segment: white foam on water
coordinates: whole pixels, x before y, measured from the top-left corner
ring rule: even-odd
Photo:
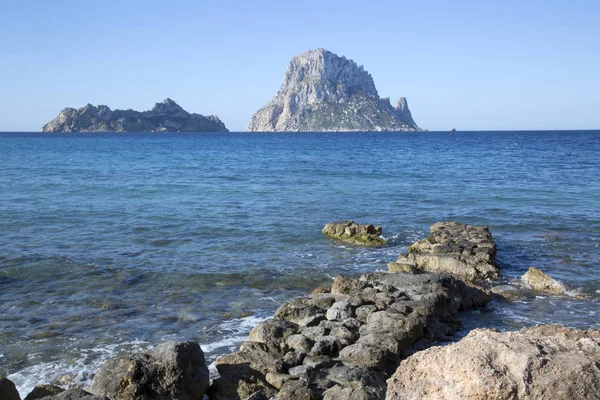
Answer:
[[[114,356],[124,349],[135,351],[139,351],[150,347],[147,342],[141,341],[133,341],[116,344],[97,346],[93,348],[80,350],[81,357],[71,363],[64,360],[45,362],[30,366],[7,376],[15,385],[20,394],[23,399],[35,386],[39,384],[56,382],[57,379],[66,375],[75,376],[70,384],[80,385],[85,388],[90,384],[94,374],[106,361]]]
[[[235,349],[237,345],[247,339],[249,331],[262,322],[268,319],[270,317],[248,316],[249,317],[240,318],[224,321],[217,329],[218,332],[224,335],[220,340],[214,342],[204,343],[200,343],[201,347],[204,352],[210,353],[221,348]]]

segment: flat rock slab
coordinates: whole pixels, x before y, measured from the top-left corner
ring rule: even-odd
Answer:
[[[216,361],[216,367],[220,375],[207,392],[211,400],[229,400],[254,398],[298,399],[302,398],[349,399],[381,399],[385,392],[385,380],[397,367],[401,358],[407,355],[411,345],[422,339],[436,339],[452,333],[456,314],[461,310],[485,305],[492,298],[476,288],[469,286],[449,275],[386,273],[373,273],[354,278],[337,276],[329,294],[314,294],[294,299],[280,306],[273,319],[265,321],[253,329],[248,341],[242,344],[239,351],[223,356]],[[298,322],[310,320],[310,326]]]
[[[408,253],[400,255],[396,263],[392,264],[390,270],[401,270],[396,267],[401,265],[403,269],[409,271],[411,267],[417,270],[435,273],[449,273],[463,280],[469,281],[496,278],[499,272],[496,262],[496,247],[488,228],[484,226],[475,226],[454,222],[438,222],[430,226],[430,233],[426,238],[415,243],[408,247]]]
[[[380,246],[386,244],[386,241],[381,237],[382,231],[381,226],[367,225],[362,225],[351,220],[335,222],[327,223],[321,232],[325,235],[344,242],[354,244],[370,246]]]
[[[443,347],[435,347],[416,353],[402,362],[388,383],[386,400],[447,399],[566,399],[572,400],[585,399],[598,399],[600,392],[600,330],[574,330],[556,324],[523,329],[519,332],[500,332],[488,329],[475,329],[459,342]]]

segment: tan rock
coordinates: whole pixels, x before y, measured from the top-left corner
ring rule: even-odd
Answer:
[[[532,266],[522,278],[523,281],[528,284],[531,288],[536,291],[545,292],[553,294],[565,294],[564,287],[560,283],[549,276],[540,270]]]
[[[416,273],[418,271],[416,267],[412,264],[405,263],[391,262],[387,264],[388,268],[388,271],[391,272],[412,273]]]
[[[541,399],[597,399],[600,392],[600,332],[595,330],[576,330],[557,325],[548,325],[524,329],[518,332],[502,332],[486,329],[477,329],[457,343],[441,347],[434,347],[417,353],[402,362],[392,377],[388,381],[387,400],[432,399],[527,399],[532,400]]]
[[[370,246],[380,246],[385,244],[387,242],[381,237],[382,231],[381,226],[367,225],[362,225],[357,223],[352,220],[346,220],[348,221],[333,222],[326,224],[322,231],[323,234],[341,241],[354,244]]]

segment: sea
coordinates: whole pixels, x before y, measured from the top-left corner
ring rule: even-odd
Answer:
[[[338,274],[350,275],[383,270],[413,242],[426,236],[430,225],[441,220],[489,226],[496,243],[501,274],[498,284],[517,282],[530,266],[536,266],[567,286],[567,296],[532,295],[516,301],[495,300],[484,310],[464,314],[457,338],[476,327],[515,330],[536,324],[558,323],[573,327],[600,329],[600,131],[509,131],[495,132],[338,133],[80,133],[76,134],[0,133],[0,372],[14,381],[23,397],[38,383],[88,384],[101,364],[121,351],[141,351],[164,341],[199,341],[214,374],[214,359],[235,350],[259,322],[272,316],[281,303],[331,283]],[[382,226],[387,245],[378,249],[341,244],[320,234],[326,222],[348,219]]]

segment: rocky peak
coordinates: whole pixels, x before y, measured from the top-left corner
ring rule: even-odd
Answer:
[[[379,98],[372,76],[355,62],[319,47],[319,49],[308,51],[292,58],[285,73],[283,84],[274,98],[266,105],[252,116],[248,126],[248,131],[393,131],[420,130],[411,118],[405,98],[400,100],[399,109],[394,109],[388,100]]]
[[[163,102],[155,104],[151,111],[153,115],[163,115],[178,116],[183,117],[181,116],[190,115],[185,110],[174,101],[170,98],[166,98]]]
[[[405,97],[400,97],[397,101],[395,107],[396,110],[402,112],[406,112],[404,111],[408,110],[408,106],[407,101]]]
[[[353,61],[337,55],[325,49],[319,48],[319,49],[308,51],[293,58],[289,64],[285,76],[281,91],[287,91],[292,90],[303,82],[309,83],[310,82],[325,80],[334,85],[343,85],[349,88],[359,88],[365,92],[377,96],[377,91],[371,75]]]

